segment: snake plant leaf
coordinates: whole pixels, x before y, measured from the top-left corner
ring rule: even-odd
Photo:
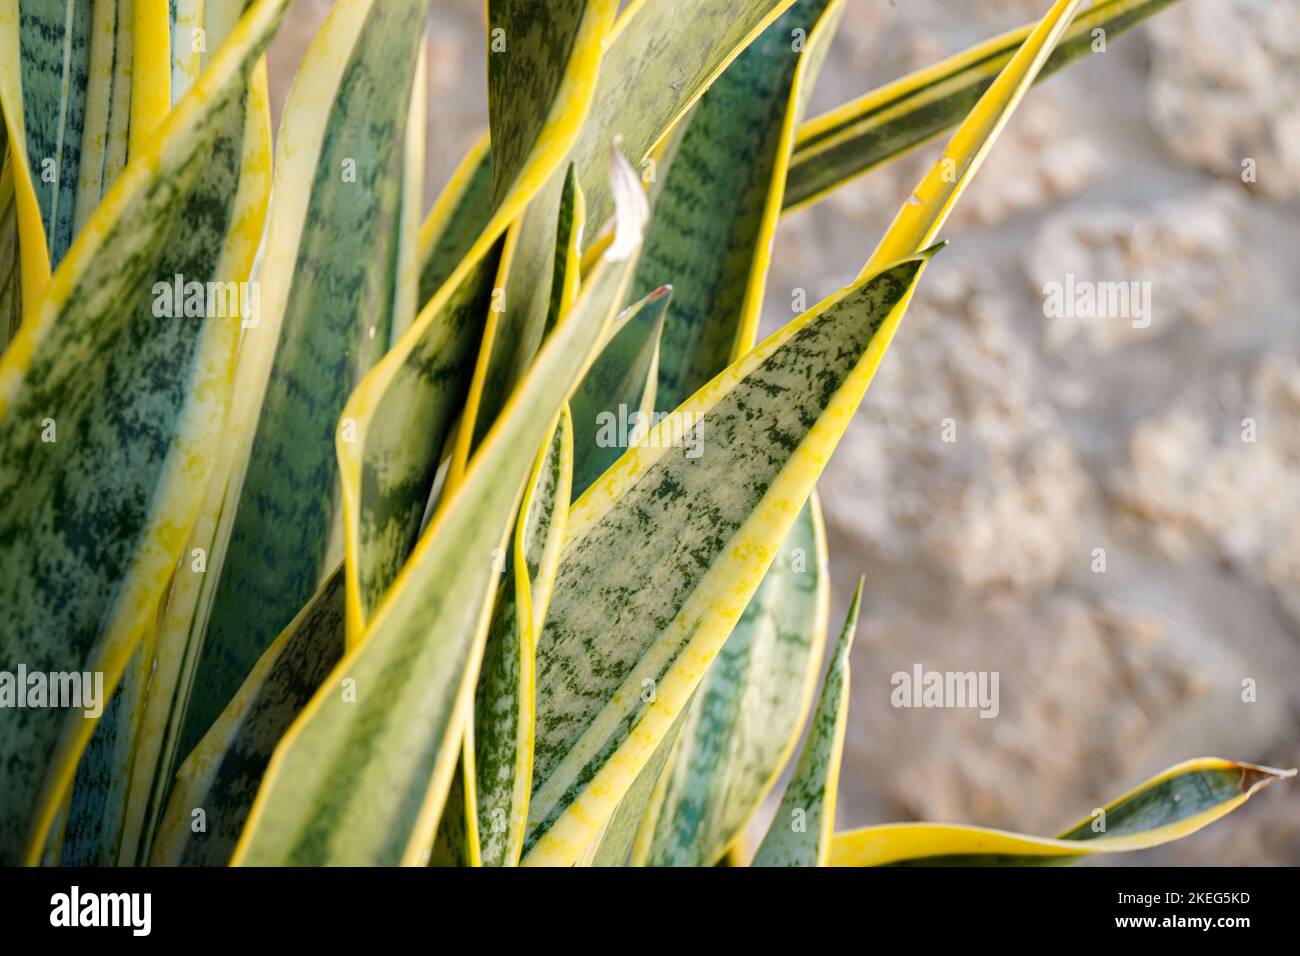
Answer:
[[[696,693],[672,769],[643,824],[642,851],[632,857],[635,864],[658,866],[711,866],[732,846],[775,782],[793,750],[812,701],[829,610],[829,581],[825,533],[815,493],[801,513],[774,563]]]
[[[403,228],[404,172],[409,156],[406,128],[429,0],[348,0],[335,4],[300,68],[284,108],[262,269],[259,320],[246,331],[245,340],[272,339],[274,348],[254,346],[270,366],[251,370],[242,386],[263,397],[256,425],[237,454],[225,496],[234,510],[229,541],[218,565],[205,573],[217,576],[193,685],[204,689],[190,701],[179,750],[187,753],[211,726],[266,649],[306,603],[342,556],[337,540],[339,492],[333,445],[349,384],[359,381],[386,349],[393,326],[406,324],[400,309],[413,306],[414,293],[401,287],[415,272],[402,266]]]
[[[1295,769],[1281,770],[1209,757],[1193,759],[1169,768],[1098,810],[1054,839],[979,827],[929,823],[897,824],[863,828],[834,835],[830,866],[924,865],[1031,866],[1070,863],[1087,856],[1146,849],[1186,837],[1230,813],[1271,782],[1296,776]]]
[[[570,865],[596,837],[685,704],[753,595],[864,393],[929,256],[914,256],[827,299],[728,368],[629,451],[575,504],[552,600],[539,645],[534,781],[524,863]]]
[[[566,406],[549,441],[539,455],[523,499],[513,543],[508,577],[495,605],[484,651],[475,703],[474,728],[478,861],[485,866],[516,865],[520,855],[531,785],[536,641],[554,582],[570,503],[574,449],[572,419]]]
[[[515,509],[539,448],[567,397],[592,360],[594,349],[605,333],[630,278],[630,263],[605,257],[588,278],[577,301],[539,353],[537,361],[474,458],[459,488],[443,499],[413,553],[366,629],[278,746],[235,855],[235,862],[255,865],[277,863],[426,863],[459,753],[490,618],[490,595],[495,589],[494,549],[505,548]],[[344,700],[338,689],[345,681],[356,690],[353,700]]]
[[[511,232],[457,288],[408,361],[419,364],[421,375],[401,374],[392,383],[367,438],[367,461],[383,465],[363,472],[359,576],[362,610],[368,613],[379,602],[413,548],[444,444],[451,434],[472,376],[466,358],[483,334],[489,310],[498,307],[494,291],[501,287],[493,272],[502,273],[513,254],[518,234]],[[583,214],[582,199],[570,172],[564,220],[580,233]],[[421,434],[432,435],[432,440],[411,443],[405,430],[411,425],[406,415],[418,410]],[[462,479],[463,462],[454,462],[457,473],[444,479],[444,495]],[[491,347],[480,351],[480,361]]]
[[[804,710],[783,714],[770,710],[762,716],[788,721],[783,728],[777,723],[768,727],[746,727],[745,714],[732,712],[739,725],[731,726],[717,715],[724,712],[727,698],[739,698],[749,691],[742,682],[755,680],[761,669],[738,667],[744,651],[737,651],[735,656],[724,650],[720,664],[730,661],[730,666],[713,668],[706,680],[709,686],[697,693],[694,708],[715,707],[711,719],[692,719],[671,771],[677,782],[675,789],[660,786],[659,793],[669,806],[651,806],[642,827],[645,833],[637,842],[650,850],[636,855],[636,862],[715,862],[760,803],[787,754],[778,748],[765,754],[772,763],[759,767],[745,767],[745,749],[720,752],[721,740],[729,733],[734,741],[780,739],[792,746]],[[972,174],[1009,112],[1013,110],[1042,49],[1050,49],[1051,35],[1070,14],[1069,5],[1058,5],[1000,82],[999,90],[985,100],[948,149],[966,175]],[[742,215],[733,227],[733,242],[760,250],[760,255],[751,257],[751,269],[761,277],[767,263],[761,256],[771,241],[763,241],[764,232],[770,233],[780,199],[791,126],[802,111],[802,88],[808,78],[795,73],[782,137],[775,142],[775,186],[768,189],[766,220],[751,214],[749,230],[759,229],[757,243],[745,234],[746,220]],[[881,248],[900,257],[916,250],[924,239],[936,234],[964,182],[958,180],[952,191],[914,217],[900,216],[901,225],[891,230]],[[683,346],[695,354],[714,354],[739,332],[738,346],[745,347],[744,333],[753,326],[756,316],[723,326],[724,334],[709,334],[710,324],[719,320],[706,316],[701,326],[690,327]],[[669,174],[665,195],[671,203],[673,179],[679,169],[690,169],[692,155],[708,152],[692,139],[696,121],[693,116]],[[709,783],[748,771],[749,789],[713,791]],[[794,667],[786,672],[790,685],[782,697],[799,699],[796,689],[807,682]],[[751,643],[743,620],[727,643],[761,649],[763,643]],[[762,284],[737,306],[738,295],[732,292],[731,307],[756,311]],[[811,57],[816,57],[820,29],[834,29],[833,11],[810,36]],[[769,574],[768,584],[780,592],[782,575],[789,575],[789,565],[777,565]],[[694,389],[701,370],[687,370],[680,388]],[[888,261],[878,249],[862,276]],[[703,765],[695,770],[702,780],[692,785],[691,758],[699,756]],[[693,831],[704,821],[724,825],[704,834]],[[757,50],[737,60],[737,67],[760,55]],[[704,125],[699,140],[707,144],[709,126]],[[818,60],[810,59],[809,73],[815,75]],[[802,659],[809,668],[816,662],[810,654]],[[732,687],[733,675],[740,674],[742,685]],[[705,733],[704,740],[691,740],[693,733]],[[699,349],[707,340],[714,343],[713,349]],[[707,100],[698,108],[701,113],[709,106]],[[798,653],[798,645],[785,645]],[[650,262],[651,249],[643,261]],[[719,84],[728,82],[726,73]],[[798,14],[798,6],[788,16]]]
[[[671,409],[753,346],[794,132],[843,10],[843,3],[803,0],[789,9],[729,66],[682,124],[686,127],[667,170],[638,274],[641,286],[669,273],[684,277],[682,309],[671,312],[660,367],[660,408]],[[633,863],[710,865],[720,857],[761,802],[793,748],[811,702],[819,649],[825,642],[827,587],[824,535],[811,501],[761,586],[697,692],[666,781],[644,820]]]
[[[844,626],[834,651],[807,739],[775,817],[754,858],[753,866],[821,866],[826,864],[831,848],[839,774],[848,714],[850,670],[849,656],[860,610],[863,584],[860,580],[853,597]]]
[[[1035,27],[1032,23],[979,44],[941,62],[908,75],[803,124],[799,130],[787,180],[784,203],[786,212],[814,203],[856,177],[935,138],[966,116]],[[1099,0],[1073,20],[1039,73],[1036,83],[1094,51],[1098,29],[1108,42],[1178,0]]]
[[[336,449],[341,472],[350,641],[359,638],[374,607],[408,551],[436,475],[438,460],[452,418],[477,371],[473,349],[482,326],[469,323],[489,320],[491,311],[470,309],[485,283],[490,295],[503,233],[562,164],[586,114],[595,85],[596,72],[615,6],[612,0],[588,0],[568,46],[546,49],[561,72],[553,101],[540,108],[546,117],[510,189],[493,186],[498,200],[481,228],[461,218],[462,211],[481,212],[479,171],[470,160],[464,163],[435,206],[418,242],[421,253],[459,246],[465,236],[477,236],[407,330],[352,395],[343,414],[351,435],[340,434]],[[448,476],[458,482],[468,455],[461,455]],[[419,263],[422,291],[428,288],[430,264]],[[504,7],[527,19],[528,11],[511,0]],[[425,444],[411,442],[410,435],[426,435]],[[472,430],[472,418],[460,428]]]
[[[17,330],[22,318],[21,265],[19,243],[19,229],[14,181],[3,123],[0,121],[0,353],[2,353]]]
[[[541,450],[523,495],[508,557],[504,548],[498,557],[506,577],[494,603],[476,690],[472,720],[467,722],[460,766],[453,778],[434,845],[431,866],[513,866],[518,862],[530,788],[533,738],[534,654],[538,629],[553,583],[571,496],[573,457],[572,419],[566,405]]]
[[[171,780],[175,769],[174,754],[163,767],[156,764],[164,754],[165,728],[157,723],[160,701],[173,699],[174,662],[182,649],[165,643],[170,634],[161,630],[169,610],[174,614],[181,602],[174,601],[175,576],[156,628],[144,632],[123,677],[78,764],[68,815],[64,852],[66,864],[145,863],[147,849],[139,845],[152,834],[158,807],[150,804],[145,786]],[[259,62],[250,75],[243,134],[238,188],[230,215],[230,241],[239,244],[240,275],[249,273],[258,247],[270,191],[270,118],[265,65]],[[232,17],[207,32],[204,39],[215,53],[239,21]],[[189,561],[181,561],[182,590],[203,574]],[[210,13],[226,8],[238,15],[244,0],[229,0],[208,7]],[[219,479],[226,456],[221,454],[209,482]],[[195,554],[189,546],[182,553]]]
[[[948,141],[940,158],[930,169],[900,209],[860,274],[866,276],[903,256],[911,254],[933,241],[960,195],[976,172],[1073,16],[1080,0],[1057,0],[1025,39]]]
[[[575,497],[579,496],[621,456],[624,447],[635,443],[637,427],[643,432],[649,430],[655,406],[656,372],[660,338],[672,295],[672,286],[662,286],[639,300],[619,316],[606,344],[570,400],[575,426],[573,485]]]
[[[341,658],[344,650],[344,580],[340,569],[326,580],[320,591],[268,649],[215,724],[181,766],[148,861],[154,865],[224,865],[229,861],[264,773],[279,740]]]
[[[667,780],[667,767],[674,760],[682,726],[692,711],[692,702],[688,704],[679,714],[645,765],[630,786],[597,839],[579,856],[578,865],[604,867],[623,867],[631,858],[644,855],[642,836],[644,829],[642,821],[648,807],[659,805],[662,801],[662,792]]]
[[[587,21],[599,23],[605,35],[618,5],[610,0],[562,0],[541,7],[531,0],[490,0],[487,6],[489,35],[488,94],[493,178],[491,208],[500,207],[528,165],[530,155],[550,119],[537,103],[565,105],[561,97],[571,52]],[[470,455],[480,442],[539,346],[547,321],[560,209],[576,185],[570,166],[568,175],[554,174],[530,199],[521,216],[511,226],[492,310],[488,315],[464,413],[466,425],[460,430],[448,474],[449,485],[458,484]],[[598,84],[599,53],[595,51],[587,67]],[[578,94],[585,101],[590,92],[583,88]],[[580,127],[582,115],[572,117]]]
[[[202,65],[202,53],[207,41],[204,20],[204,0],[170,0],[169,6],[170,92],[172,102],[179,101],[197,78]],[[243,0],[234,0],[234,6]],[[233,5],[227,0],[226,5]]]
[[[611,194],[605,183],[604,157],[613,143],[640,165],[717,76],[793,0],[699,0],[691,4],[689,16],[683,16],[679,0],[637,0],[621,14],[608,41],[589,114],[569,153],[577,169],[577,181],[588,203],[588,221],[599,225],[612,213]],[[563,183],[554,175],[534,197],[519,228],[522,232],[505,287],[509,307],[498,321],[503,327],[492,336],[493,347],[476,373],[471,402],[473,428],[464,434],[452,470],[456,474],[498,413],[522,373],[528,367],[548,324],[549,267],[555,256],[553,237]],[[590,249],[599,235],[583,236],[583,249]],[[700,35],[710,36],[712,43],[698,43]]]
[[[659,371],[658,408],[672,410],[754,343],[790,153],[804,107],[844,8],[842,0],[801,0],[789,8],[732,62],[683,121],[686,128],[663,177],[632,294],[637,299],[666,282],[674,284],[674,305],[667,319]],[[805,38],[793,45],[792,36]]]
[[[245,281],[254,253],[233,215],[239,183],[249,76],[287,5],[285,0],[259,0],[244,18],[209,71],[126,168],[50,281],[49,288],[0,361],[0,599],[7,611],[0,633],[0,655],[38,671],[103,671],[105,692],[111,694],[142,633],[151,625],[199,503],[228,398],[240,323],[220,313],[204,321],[157,317],[160,291],[178,274],[194,281]],[[0,716],[0,759],[8,769],[1,793],[0,858],[35,860],[95,723],[75,712],[5,708]],[[85,547],[86,529],[113,528],[113,535],[94,534],[95,548]],[[93,343],[96,361],[84,357]]]
[[[49,268],[57,267],[120,169],[121,163],[106,163],[111,144],[124,156],[129,121],[131,133],[141,144],[169,109],[169,79],[161,56],[147,45],[166,38],[169,20],[166,0],[139,0],[127,5],[89,0],[52,3],[35,0],[6,0],[0,7],[0,49],[15,56],[0,68],[0,98],[5,99],[11,137],[24,141],[22,182],[33,190],[40,214],[39,221],[24,224],[35,245],[38,230],[44,249],[33,249],[33,269],[47,278]],[[119,69],[114,62],[122,46],[129,51],[130,69]],[[128,104],[127,115],[114,117],[112,106]],[[30,285],[33,296],[40,293],[43,283],[38,280]],[[125,100],[115,95],[121,86],[129,87]]]

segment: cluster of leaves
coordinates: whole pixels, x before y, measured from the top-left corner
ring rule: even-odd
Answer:
[[[488,0],[489,127],[421,224],[428,0],[337,0],[287,98],[273,156],[264,55],[290,0],[13,0],[0,6],[0,98],[5,116],[0,216],[0,664],[44,673],[101,672],[113,697],[98,720],[50,707],[0,709],[0,861],[127,864],[715,864],[732,850],[793,752],[814,697],[828,617],[826,546],[814,486],[897,328],[948,212],[1030,84],[1174,0],[1057,0],[1043,18],[804,124],[804,109],[845,0],[692,0],[636,0],[616,18],[616,0]],[[1171,769],[1055,840],[923,823],[832,833],[858,588],[777,815],[752,861],[764,865],[1060,859],[1172,840],[1231,810],[1277,772],[1208,758]],[[782,213],[956,126],[941,159],[904,206],[856,279],[758,345],[755,337],[774,230]]]

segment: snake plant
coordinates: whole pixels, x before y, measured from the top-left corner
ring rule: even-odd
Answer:
[[[487,0],[487,130],[423,216],[427,0],[337,0],[301,65],[272,140],[264,55],[291,0],[0,0],[0,347],[0,863],[111,864],[709,865],[739,856],[750,821],[769,794],[779,805],[755,865],[1062,861],[1079,855],[1152,846],[1199,829],[1284,772],[1205,757],[1174,767],[1105,808],[1106,827],[1087,821],[1052,839],[929,823],[833,831],[858,593],[817,691],[829,614],[827,548],[815,485],[938,252],[945,219],[1031,84],[1174,0],[1056,0],[1039,20],[808,121],[804,110],[847,0],[633,0]],[[784,210],[815,202],[851,178],[950,130],[952,138],[851,281],[760,343],[757,332],[774,233]],[[77,710],[55,694],[94,674],[111,699]]]

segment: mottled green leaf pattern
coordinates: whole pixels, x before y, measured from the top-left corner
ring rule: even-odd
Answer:
[[[515,505],[537,450],[613,315],[604,303],[618,300],[629,278],[627,263],[604,260],[596,268],[570,316],[558,326],[511,405],[471,463],[461,486],[441,507],[363,637],[336,669],[330,680],[355,679],[357,701],[347,704],[331,693],[318,694],[278,749],[235,858],[240,863],[424,863],[457,761],[463,720],[467,713],[489,620],[485,612],[496,581],[493,550],[504,547]]]
[[[663,176],[632,294],[637,299],[665,282],[674,285],[674,304],[666,322],[659,372],[657,408],[674,409],[753,343],[791,140],[844,6],[831,0],[802,0],[791,7],[731,63],[683,122],[685,129]],[[795,51],[791,39],[801,29],[807,41]]]
[[[620,457],[629,442],[636,437],[637,415],[642,416],[641,432],[648,431],[655,404],[655,377],[660,337],[672,296],[672,287],[665,286],[653,291],[630,307],[620,316],[608,342],[570,400],[575,429],[574,496],[578,497]]]
[[[238,181],[244,98],[249,72],[285,9],[284,0],[261,0],[246,19],[240,41],[214,66],[202,95],[187,99],[172,115],[153,142],[154,151],[123,172],[123,186],[82,231],[84,239],[55,275],[33,321],[26,322],[0,362],[0,601],[0,658],[43,671],[103,670],[106,691],[115,685],[142,629],[151,621],[196,509],[225,404],[239,324],[235,319],[157,318],[153,285],[178,273],[198,280],[242,278],[214,275],[214,252],[222,246]],[[6,708],[0,711],[0,763],[5,769],[0,818],[0,859],[11,862],[37,854],[93,724],[75,712]]]
[[[853,597],[843,629],[834,650],[808,736],[773,822],[753,861],[754,866],[817,866],[825,864],[830,853],[839,775],[848,710],[850,673],[849,656],[860,610],[863,585],[860,581]]]
[[[679,410],[653,436],[658,449],[634,448],[575,505],[575,518],[587,508],[598,509],[574,527],[565,550],[538,652],[538,692],[534,785],[524,862],[571,862],[604,823],[622,793],[612,782],[617,774],[625,791],[692,692],[751,597],[847,422],[843,417],[858,404],[921,271],[923,258],[911,258],[827,300],[740,361]],[[682,439],[680,449],[664,438],[675,428]],[[571,809],[595,791],[590,805]],[[608,764],[607,778],[595,785]]]
[[[293,253],[292,281],[277,326],[274,317],[249,335],[278,334],[278,343],[242,484],[231,535],[213,602],[195,680],[205,691],[193,699],[182,736],[181,751],[186,753],[206,732],[268,646],[308,600],[343,555],[335,537],[340,503],[334,439],[350,382],[358,382],[386,349],[398,299],[398,264],[405,134],[410,96],[428,0],[385,0],[368,4],[359,31],[323,32],[314,45],[318,57],[338,57],[331,44],[350,44],[316,156],[309,202]],[[295,89],[285,113],[319,109],[317,89]],[[357,5],[343,5],[331,12],[331,24],[355,13]],[[273,199],[271,214],[273,235],[279,210]],[[317,227],[324,222],[338,224],[336,230]]]
[[[573,460],[573,427],[569,414],[562,414],[535,472],[535,481],[524,496],[513,561],[495,604],[483,656],[475,702],[474,731],[478,835],[482,866],[516,865],[521,854],[531,779],[536,631],[546,611],[570,501]]]
[[[47,0],[19,0],[23,106],[28,158],[45,229],[52,267],[59,264],[72,242],[78,177],[90,71],[92,0],[71,0],[51,3]]]
[[[150,861],[155,865],[224,865],[229,861],[275,746],[342,656],[344,645],[344,595],[342,569],[332,575],[288,628],[273,642],[213,727],[181,766]]]
[[[668,781],[648,823],[646,856],[634,862],[655,866],[709,866],[716,863],[741,832],[773,785],[795,743],[809,709],[825,634],[829,583],[820,511],[813,500],[805,506],[773,565],[697,691]]]

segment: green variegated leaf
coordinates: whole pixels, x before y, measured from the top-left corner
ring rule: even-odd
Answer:
[[[566,407],[532,475],[522,503],[507,578],[496,601],[484,651],[475,703],[474,731],[477,819],[480,864],[489,866],[516,865],[521,851],[531,784],[536,640],[549,603],[570,503],[574,449],[572,420]]]
[[[754,343],[794,133],[844,7],[842,0],[801,0],[785,12],[725,70],[683,122],[685,129],[671,159],[657,171],[662,179],[632,295],[638,299],[664,283],[672,283],[675,295],[665,328],[659,375],[657,407],[666,411],[676,407]],[[806,38],[797,51],[791,49],[793,31],[802,29]]]
[[[570,401],[575,426],[574,495],[579,496],[620,457],[624,448],[635,443],[637,428],[643,433],[649,430],[655,406],[655,386],[660,337],[672,295],[671,286],[662,286],[633,304],[618,319],[607,342]]]
[[[484,172],[470,156],[454,177],[421,233],[419,254],[436,257],[442,266],[420,263],[422,291],[431,287],[431,276],[449,266],[448,253],[460,256],[410,328],[350,398],[344,418],[355,425],[355,440],[337,443],[344,508],[349,640],[357,639],[410,548],[436,474],[439,457],[453,418],[469,386],[468,408],[476,407],[486,366],[500,301],[490,311],[477,306],[482,295],[492,293],[502,235],[546,181],[560,168],[584,118],[595,84],[595,75],[615,7],[613,0],[584,0],[579,11],[571,2],[565,7],[581,17],[564,21],[572,31],[566,44],[540,27],[525,32],[541,45],[520,55],[520,62],[544,60],[547,78],[527,77],[553,93],[549,101],[527,105],[545,118],[529,143],[501,147],[519,158],[513,183],[507,188],[498,177],[482,227],[463,218],[483,211]],[[446,493],[454,489],[464,475],[475,416],[466,409],[446,479]],[[514,0],[501,0],[500,15],[531,24],[536,15],[529,4]],[[502,131],[527,134],[534,126],[517,118]],[[478,364],[472,360],[481,329],[483,343]],[[548,299],[549,291],[537,289],[530,294]],[[409,440],[415,434],[426,436],[424,443]],[[513,254],[511,242],[500,255]]]
[[[342,557],[335,439],[349,441],[351,425],[339,421],[350,383],[358,382],[385,350],[393,327],[407,324],[401,310],[414,308],[415,269],[405,267],[404,202],[410,155],[407,126],[429,0],[348,0],[336,4],[312,45],[290,91],[277,144],[278,157],[262,270],[260,313],[245,335],[244,346],[258,355],[240,387],[263,397],[252,433],[238,436],[223,506],[234,509],[225,554],[211,554],[212,595],[192,686],[201,691],[191,696],[178,750],[183,755],[204,735],[273,640],[287,626]]]
[[[344,650],[344,606],[342,569],[331,575],[313,599],[268,648],[234,698],[180,768],[148,860],[153,865],[225,865],[229,860],[277,743],[341,658]],[[348,688],[335,686],[331,691],[344,696]]]
[[[17,330],[22,318],[21,264],[20,259],[18,218],[13,176],[3,123],[0,123],[0,353],[2,353]]]
[[[612,318],[613,308],[629,282],[630,262],[605,256],[591,273],[580,296],[541,351],[534,366],[473,459],[460,486],[443,500],[408,562],[361,637],[280,743],[234,857],[238,863],[426,863],[459,753],[490,618],[495,549],[505,548],[513,514],[537,450],[567,397],[587,367]],[[357,701],[344,704],[328,688],[344,678],[356,681]],[[613,250],[640,243],[637,236],[611,245]]]
[[[240,321],[220,312],[207,318],[161,317],[173,277],[230,282],[246,281],[255,248],[238,216],[242,150],[248,123],[246,90],[258,58],[287,7],[285,0],[255,2],[210,69],[119,177],[0,361],[0,602],[5,608],[0,657],[43,671],[103,671],[105,692],[115,687],[142,634],[150,628],[200,502],[228,399]],[[0,714],[0,761],[8,768],[0,792],[0,859],[37,859],[95,722],[73,712],[5,708]]]
[[[590,112],[569,153],[588,204],[588,221],[598,225],[612,212],[604,172],[604,156],[615,140],[636,165],[641,164],[728,63],[793,1],[787,0],[698,0],[684,17],[677,0],[638,0],[620,15],[603,58]],[[489,319],[488,352],[480,361],[466,414],[475,427],[463,435],[451,470],[458,472],[529,364],[547,326],[551,264],[556,256],[553,240],[563,181],[554,174],[528,205],[505,285],[507,304],[504,314]],[[598,237],[594,232],[582,238],[584,250]],[[710,36],[710,43],[699,43],[699,36]],[[674,281],[669,276],[656,285]]]
[[[38,227],[45,247],[32,256],[49,262],[42,270],[57,266],[123,166],[130,134],[141,144],[170,108],[168,74],[164,60],[169,23],[167,0],[137,0],[126,4],[104,0],[6,0],[0,7],[0,49],[17,52],[13,61],[0,67],[0,99],[4,100],[11,135],[24,141],[22,181],[33,189],[41,222],[23,225],[35,243]],[[123,48],[131,62],[121,67],[115,61]],[[40,293],[42,284],[33,283],[32,295]],[[160,44],[157,55],[150,43]]]
[[[818,201],[834,189],[877,166],[927,142],[962,121],[1034,28],[1032,23],[971,48],[940,63],[908,75],[804,124],[799,130],[784,197],[786,211]],[[1099,0],[1074,19],[1038,75],[1040,80],[1096,50],[1097,30],[1101,30],[1107,42],[1178,0]]]
[[[644,829],[642,823],[647,808],[659,804],[667,778],[665,770],[674,759],[683,723],[692,711],[692,704],[688,702],[660,742],[655,751],[630,786],[598,837],[578,860],[578,864],[602,867],[622,867],[642,849],[640,838]]]
[[[799,517],[773,565],[697,691],[670,774],[644,823],[643,849],[632,862],[652,866],[709,866],[717,862],[739,835],[773,785],[793,749],[811,703],[828,614],[829,578],[820,507],[814,495]]]
[[[1109,804],[1055,838],[1036,837],[980,827],[929,823],[896,824],[864,828],[834,835],[829,863],[833,866],[923,865],[951,866],[1030,866],[1069,863],[1090,855],[1148,849],[1190,835],[1236,809],[1257,792],[1274,781],[1295,777],[1296,769],[1282,770],[1214,758],[1197,758],[1169,768]]]
[[[863,585],[860,581],[853,597],[843,629],[833,653],[807,739],[775,817],[753,861],[753,866],[824,866],[830,854],[839,774],[848,714],[850,672],[849,657],[860,608]]]
[[[660,369],[658,407],[669,410],[753,346],[794,132],[844,6],[840,2],[801,0],[778,19],[729,66],[682,124],[685,128],[667,166],[638,274],[639,287],[653,285],[656,276],[684,276],[683,309],[670,312]],[[810,702],[817,660],[816,649],[824,643],[826,599],[825,548],[819,515],[808,506],[783,549],[783,558],[798,554],[798,560],[776,562],[695,696],[668,780],[657,788],[659,797],[643,823],[634,863],[711,865],[721,856],[770,788],[793,747]]]
[[[158,766],[164,740],[154,720],[159,700],[171,697],[170,666],[175,648],[161,645],[171,635],[150,630],[141,640],[106,711],[78,764],[63,851],[69,866],[79,862],[103,864],[145,862],[138,842],[152,833],[153,818],[143,819],[153,808],[140,792],[146,781],[171,781],[174,763]],[[241,156],[239,189],[230,212],[230,230],[240,236],[247,269],[258,245],[270,188],[270,128],[265,67],[259,64],[251,78]],[[216,51],[239,22],[233,17],[205,35]],[[229,9],[237,15],[245,0],[223,0],[211,6],[210,11]],[[212,481],[222,472],[223,455],[219,455]],[[193,579],[195,569],[184,564],[182,574]],[[82,191],[79,200],[92,194]],[[129,68],[121,75],[130,78]]]
[[[599,833],[682,709],[755,592],[867,387],[929,255],[910,258],[833,296],[750,352],[676,410],[592,486],[573,508],[567,540],[539,647],[534,782],[524,864],[572,864]]]

